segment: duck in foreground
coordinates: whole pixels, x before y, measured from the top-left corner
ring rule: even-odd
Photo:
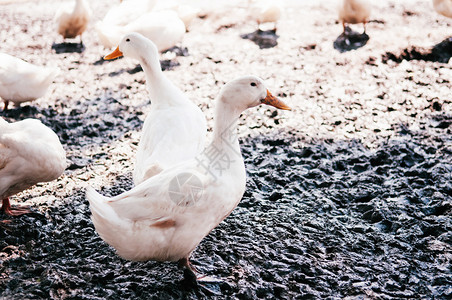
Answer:
[[[138,60],[144,70],[152,104],[151,109],[145,120],[140,141],[138,147],[135,167],[133,175],[135,186],[165,169],[196,156],[204,149],[207,129],[205,117],[201,110],[178,88],[163,74],[159,60],[158,49],[152,41],[138,33],[131,33],[124,36],[115,51],[104,58],[112,59],[123,55]]]
[[[9,102],[13,102],[16,106],[20,106],[20,103],[33,100],[43,96],[52,82],[59,72],[58,68],[36,66],[23,60],[4,53],[0,53],[0,98],[2,98],[4,102],[4,110],[7,110]]]
[[[366,0],[344,0],[339,8],[339,20],[343,26],[343,34],[347,33],[346,32],[346,24],[356,24],[363,23],[364,33],[366,32],[366,25],[369,20],[370,14],[370,3]]]
[[[185,270],[185,275],[196,281],[196,275],[189,262],[189,256],[205,236],[230,214],[240,201],[245,191],[246,179],[245,167],[236,133],[237,120],[243,111],[263,103],[285,110],[291,110],[288,106],[272,95],[267,89],[262,79],[254,76],[247,76],[233,80],[224,86],[216,100],[215,121],[212,142],[202,153],[195,158],[165,170],[128,191],[113,198],[108,198],[101,195],[89,186],[86,195],[89,201],[94,225],[101,238],[117,250],[118,255],[126,259],[136,261],[152,260],[161,261],[177,261]]]
[[[62,174],[66,167],[66,154],[56,134],[49,128],[42,124],[39,120],[33,119],[27,119],[14,123],[8,123],[0,117],[0,199],[2,199],[2,206],[1,210],[7,215],[16,216],[30,212],[29,208],[17,207],[15,208],[11,207],[8,197],[18,193],[40,182],[46,182],[51,181],[57,178]]]

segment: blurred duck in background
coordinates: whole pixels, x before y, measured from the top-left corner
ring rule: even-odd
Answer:
[[[433,4],[435,11],[442,15],[449,18],[452,18],[452,0],[433,0]]]
[[[255,19],[258,25],[258,31],[260,30],[261,24],[268,23],[274,23],[273,31],[277,32],[276,31],[277,27],[277,22],[280,18],[282,9],[279,1],[265,0],[249,0],[248,5],[251,13],[251,17]]]
[[[153,41],[160,52],[168,49],[174,46],[181,41],[186,31],[184,23],[178,16],[176,12],[171,10],[160,11],[151,11],[141,15],[136,19],[124,25],[119,25],[106,22],[100,22],[96,24],[96,29],[101,42],[107,49],[118,45],[125,34],[132,32],[136,32]],[[123,1],[122,3],[127,3],[133,0]]]
[[[55,19],[58,25],[58,33],[63,36],[64,39],[73,39],[80,35],[80,43],[83,44],[82,39],[82,34],[86,29],[90,19],[91,15],[91,10],[88,4],[87,0],[77,0],[72,4],[67,4],[63,6],[58,10],[56,14]]]
[[[342,33],[346,35],[346,24],[356,24],[363,23],[364,33],[366,32],[366,25],[369,20],[371,8],[370,10],[370,3],[366,0],[343,0],[343,1],[339,8],[339,21],[342,23],[344,32]]]
[[[153,11],[160,11],[171,10],[176,12],[178,16],[183,22],[187,30],[193,20],[201,14],[201,9],[197,7],[192,6],[185,4],[181,4],[180,1],[170,0],[163,1],[159,1]]]
[[[57,135],[49,128],[42,124],[39,120],[33,119],[27,119],[13,123],[9,123],[0,117],[0,199],[2,199],[2,205],[1,209],[6,215],[15,216],[31,212],[30,209],[22,207],[11,207],[9,197],[22,191],[40,182],[47,182],[58,178],[66,168],[66,155]],[[4,223],[8,221],[1,221]]]
[[[157,0],[128,0],[124,1],[121,1],[121,3],[110,8],[110,9],[106,14],[100,24],[104,23],[107,27],[109,25],[124,26],[137,19],[144,14],[151,11],[157,3]]]
[[[9,102],[13,102],[18,107],[22,102],[31,101],[43,96],[54,79],[58,75],[59,71],[57,68],[51,67],[40,67],[24,61],[20,59],[4,53],[0,53],[0,96],[4,103],[4,110],[7,110]]]

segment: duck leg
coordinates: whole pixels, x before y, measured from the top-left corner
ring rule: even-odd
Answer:
[[[364,21],[363,24],[364,30],[363,34],[366,34],[366,27],[367,21]]]
[[[13,216],[17,216],[29,213],[32,211],[27,207],[20,207],[12,208],[10,203],[9,198],[6,198],[2,200],[2,205],[1,209],[6,215]]]
[[[190,263],[188,258],[183,258],[178,261],[179,265],[179,267],[184,268],[184,276],[186,280],[195,285],[199,282],[214,283],[219,283],[224,281],[210,276],[200,274],[192,264]]]
[[[7,111],[9,103],[9,100],[4,100],[4,107],[3,111]]]
[[[178,265],[179,267],[184,269],[184,278],[189,282],[192,284],[196,285],[197,283],[197,277],[196,273],[197,273],[196,269],[193,267],[189,261],[188,257],[184,258],[183,258],[178,261]]]

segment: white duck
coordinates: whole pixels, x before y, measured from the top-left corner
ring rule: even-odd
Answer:
[[[159,11],[172,10],[176,12],[178,16],[184,23],[187,30],[193,20],[201,13],[201,9],[197,7],[192,6],[185,4],[181,4],[180,1],[170,0],[163,1],[159,1],[153,10],[157,12]]]
[[[0,199],[2,199],[2,206],[1,210],[6,214],[15,216],[30,212],[28,208],[12,208],[9,201],[9,197],[26,189],[40,182],[52,181],[60,176],[66,168],[66,157],[65,152],[56,134],[49,128],[42,124],[39,120],[33,119],[28,119],[10,124],[0,117]]]
[[[346,23],[353,24],[363,23],[364,29],[364,34],[366,31],[366,25],[369,20],[371,8],[370,10],[370,3],[366,0],[343,0],[342,4],[339,8],[339,21],[342,23],[344,32],[345,34]]]
[[[134,176],[134,183],[137,185],[164,169],[194,157],[201,152],[205,145],[205,137],[207,128],[204,114],[195,104],[188,99],[186,95],[169,80],[162,72],[157,49],[153,42],[137,33],[130,33],[124,37],[115,51],[104,58],[112,59],[122,55],[138,60],[144,70],[152,104],[151,110],[145,120],[140,141],[138,147]]]
[[[58,33],[63,36],[64,39],[69,38],[75,38],[80,35],[80,41],[82,44],[82,34],[86,29],[91,16],[91,10],[86,0],[77,0],[71,5],[67,5],[63,6],[58,10],[56,14],[55,19],[58,25]]]
[[[171,10],[165,10],[156,12],[152,11],[142,15],[133,21],[125,25],[117,25],[106,23],[99,23],[96,25],[96,29],[101,42],[104,46],[109,48],[118,45],[124,35],[130,32],[136,32],[141,34],[147,38],[152,40],[157,47],[159,51],[164,51],[174,46],[181,41],[186,31],[184,23],[178,16],[176,12]]]
[[[257,21],[258,26],[258,30],[260,29],[260,25],[264,23],[274,23],[274,29],[276,32],[277,22],[281,16],[282,9],[279,1],[265,0],[248,0],[248,4],[250,7],[252,17]]]
[[[128,260],[141,261],[145,260],[168,261],[179,261],[180,265],[185,267],[192,279],[194,274],[188,260],[191,253],[205,236],[233,211],[244,194],[246,181],[246,172],[236,133],[237,120],[242,112],[248,108],[264,103],[283,109],[291,109],[282,102],[270,94],[262,80],[254,76],[246,76],[231,81],[222,88],[216,100],[215,117],[215,125],[213,131],[213,142],[197,157],[167,169],[130,190],[113,198],[109,198],[102,196],[89,186],[87,190],[87,197],[89,201],[94,225],[101,238],[116,249],[118,255]]]
[[[446,17],[451,18],[452,18],[452,0],[433,0],[433,5],[435,10],[440,14]]]
[[[157,0],[129,0],[125,1],[121,1],[121,3],[110,8],[110,9],[104,17],[102,23],[111,25],[124,26],[137,19],[144,14],[151,11],[157,3]]]
[[[34,100],[43,96],[54,79],[59,72],[58,68],[48,67],[42,67],[31,64],[20,59],[4,53],[0,53],[0,98],[2,98],[4,102],[4,110],[6,110],[10,101],[19,106],[23,102]]]

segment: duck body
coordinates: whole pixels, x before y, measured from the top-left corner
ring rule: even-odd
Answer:
[[[9,123],[0,118],[0,197],[3,201],[3,210],[5,210],[5,203],[8,197],[20,192],[40,182],[46,182],[51,181],[57,178],[62,174],[66,167],[66,155],[57,135],[49,128],[42,124],[39,120],[33,119],[27,119],[13,123]]]
[[[128,1],[123,1],[117,5],[113,6],[107,13],[101,22],[109,25],[124,26],[137,19],[153,9],[157,2],[157,0],[126,0]]]
[[[342,4],[339,8],[339,21],[342,22],[345,32],[345,24],[354,24],[363,23],[365,29],[365,24],[369,21],[370,13],[370,4],[364,0],[343,0]]]
[[[172,10],[176,12],[178,16],[184,23],[186,28],[188,29],[192,21],[201,13],[201,9],[185,4],[181,4],[180,1],[171,0],[162,1],[158,2],[154,9],[155,12],[161,11]]]
[[[13,102],[17,107],[23,102],[34,100],[43,96],[52,82],[59,72],[58,68],[42,67],[31,64],[20,59],[4,53],[0,53],[0,96],[5,103],[5,109],[6,109],[9,101]]]
[[[159,51],[163,51],[172,47],[181,41],[186,31],[183,21],[178,17],[177,13],[171,10],[165,10],[167,11],[149,12],[141,16],[137,19],[123,26],[115,25],[110,25],[107,23],[98,23],[96,27],[97,32],[102,44],[106,47],[112,47],[118,45],[124,35],[131,32],[136,32],[153,41]]]
[[[87,1],[85,0],[76,0],[73,6],[68,5],[61,8],[57,13],[55,17],[57,21],[58,27],[58,33],[64,37],[62,38],[75,38],[82,35],[82,34],[86,29],[92,13]]]
[[[148,178],[153,176],[161,171],[186,160],[191,159],[197,155],[204,149],[205,137],[207,131],[205,117],[197,106],[187,100],[184,105],[161,107],[152,107],[144,122],[142,134],[137,151],[135,168],[133,173],[134,183],[139,184]],[[181,99],[187,98],[186,97],[181,95]]]
[[[101,196],[92,189],[88,189],[87,194],[90,204],[93,222],[97,231],[103,240],[113,247],[122,258],[135,261],[151,260],[162,261],[178,261],[188,257],[202,239],[226,217],[236,206],[243,195],[245,188],[245,169],[242,160],[237,160],[231,172],[227,180],[223,178],[221,182],[215,182],[215,177],[204,170],[197,161],[190,161],[182,163],[174,168],[168,169],[142,183],[126,193],[109,199]],[[177,180],[186,178],[190,178],[188,184],[181,186],[176,185]],[[197,184],[200,190],[195,190],[190,187],[190,180]],[[172,195],[173,191],[188,195],[187,198]]]
[[[452,0],[433,0],[433,5],[435,10],[440,14],[446,17],[451,18],[452,18]]]
[[[188,257],[204,237],[224,219],[229,215],[238,204],[244,194],[246,182],[245,168],[236,134],[237,120],[243,110],[264,103],[287,109],[289,109],[267,91],[262,80],[254,76],[246,76],[232,81],[225,85],[216,100],[214,136],[211,144],[197,157],[167,169],[143,182],[129,191],[112,198],[107,198],[100,195],[91,188],[86,191],[95,228],[104,241],[113,246],[121,257],[131,260],[148,260],[188,262]],[[218,161],[212,161],[212,152],[217,153]],[[189,269],[189,264],[183,264]]]
[[[137,59],[145,72],[147,85],[151,101],[151,109],[145,120],[137,152],[135,168],[133,173],[135,186],[154,175],[169,167],[194,157],[201,152],[204,147],[207,128],[205,117],[201,110],[178,88],[162,73],[158,50],[154,43],[139,33],[132,33],[124,36],[117,49],[111,54],[106,56],[107,59],[123,55],[128,57]]]
[[[110,10],[102,21],[97,22],[95,26],[96,31],[103,46],[109,48],[118,45],[124,35],[131,32],[137,32],[152,40],[160,52],[172,47],[181,41],[186,30],[184,22],[180,19],[177,12],[171,9],[167,9],[156,11],[152,11],[157,1],[153,0],[128,0],[121,3]]]

